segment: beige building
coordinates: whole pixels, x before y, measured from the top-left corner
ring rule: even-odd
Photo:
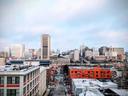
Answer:
[[[10,50],[11,48],[11,57],[16,58],[20,58],[24,57],[25,46],[22,44],[15,44],[11,45],[11,46]]]
[[[0,58],[0,66],[6,65],[4,64],[6,63],[5,58]]]
[[[111,53],[112,52],[115,52],[117,55],[117,60],[119,60],[123,61],[125,59],[125,55],[124,48],[110,48]]]
[[[51,41],[50,36],[49,34],[44,34],[42,35],[41,44],[41,59],[44,60],[49,60],[50,58],[51,45]]]

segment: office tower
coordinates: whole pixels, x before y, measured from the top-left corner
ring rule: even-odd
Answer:
[[[41,59],[44,60],[49,60],[50,58],[50,47],[51,49],[50,43],[51,43],[50,39],[50,35],[48,34],[44,34],[42,35],[41,44],[42,42],[41,47]]]
[[[11,57],[16,58],[20,58],[24,57],[25,46],[22,44],[15,44],[11,45],[11,46],[10,50],[11,48]]]

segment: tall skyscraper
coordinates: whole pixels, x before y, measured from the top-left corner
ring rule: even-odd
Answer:
[[[44,34],[42,35],[41,44],[42,42],[41,47],[41,59],[44,60],[49,60],[50,58],[50,53],[51,47],[51,43],[50,39],[51,39],[49,34]]]
[[[10,47],[11,51],[11,57],[17,58],[21,58],[24,57],[25,46],[22,44],[15,44],[11,45],[11,49]]]

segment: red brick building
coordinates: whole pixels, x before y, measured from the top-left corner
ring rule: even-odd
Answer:
[[[69,67],[69,77],[73,79],[78,78],[87,78],[102,79],[110,79],[112,76],[112,71],[111,73],[110,69],[98,67]]]

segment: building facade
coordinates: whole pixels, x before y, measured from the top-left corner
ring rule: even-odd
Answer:
[[[77,78],[75,79],[80,78],[86,78],[101,79],[110,79],[112,77],[112,73],[110,69],[98,67],[93,67],[95,68],[91,67],[69,67],[69,77],[73,79]]]
[[[37,66],[23,66],[17,67],[19,66],[15,67],[17,66],[13,67],[15,66],[4,66],[6,67],[1,67],[0,70],[0,96],[39,96],[39,67]]]
[[[42,35],[41,44],[41,59],[44,60],[49,60],[50,58],[51,44],[50,35],[46,34],[44,34]]]
[[[75,49],[77,50],[74,50],[73,57],[73,61],[75,62],[80,60],[80,55],[79,57],[80,53],[79,50]]]
[[[39,96],[43,96],[46,91],[47,87],[46,82],[47,77],[46,79],[46,72],[47,74],[46,70],[48,70],[44,67],[40,67],[40,73],[39,86]]]

